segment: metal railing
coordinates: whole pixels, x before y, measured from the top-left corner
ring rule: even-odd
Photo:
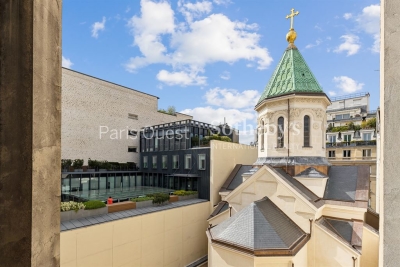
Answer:
[[[361,92],[363,93],[358,93],[346,95],[334,97],[331,98],[331,101],[335,101],[349,99],[359,97],[363,97],[371,94],[368,93],[370,92]]]
[[[346,147],[363,146],[376,146],[376,140],[373,140],[369,141],[360,141],[342,142],[330,143],[326,143],[326,146],[327,148],[332,147]]]

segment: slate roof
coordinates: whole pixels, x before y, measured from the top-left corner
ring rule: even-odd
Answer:
[[[306,62],[297,48],[293,46],[289,46],[285,51],[271,78],[258,102],[259,103],[265,99],[287,94],[296,93],[316,93],[325,95],[321,87],[308,66]]]
[[[209,230],[211,235],[212,240],[253,251],[258,250],[281,249],[289,249],[298,244],[299,240],[303,239],[307,237],[306,233],[298,226],[272,202],[269,198],[266,197],[261,200],[252,203],[228,219]]]
[[[355,200],[357,186],[358,172],[359,166],[331,166],[328,173],[329,178],[327,184],[324,195],[324,199],[344,201],[349,201],[354,202]]]
[[[252,168],[252,166],[250,165],[245,165],[237,164],[230,174],[225,182],[222,187],[220,191],[232,191],[238,187],[243,181],[242,176],[244,173],[248,173]]]
[[[229,208],[229,203],[225,201],[220,201],[222,202],[219,202],[217,206],[214,209],[212,213],[209,217],[208,219],[209,219],[223,212]]]
[[[319,171],[312,167],[310,167],[305,170],[294,177],[314,178],[329,178],[325,174]]]
[[[334,233],[337,234],[345,240],[350,244],[351,244],[353,228],[353,222],[351,221],[347,221],[335,219],[321,218],[320,223]]]

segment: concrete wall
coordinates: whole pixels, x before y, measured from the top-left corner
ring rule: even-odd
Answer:
[[[369,109],[369,95],[364,95],[364,96],[348,98],[349,99],[344,99],[340,100],[332,101],[332,104],[328,107],[327,111],[339,109],[344,108],[358,107],[363,106],[367,106]],[[338,112],[334,112],[338,114],[345,113],[347,112],[345,111],[340,111]]]
[[[221,199],[218,192],[226,180],[236,164],[251,165],[257,160],[257,149],[258,148],[246,145],[225,142],[213,140],[210,143],[210,163],[211,167],[210,174],[210,201],[211,207],[219,203]]]
[[[261,130],[259,131],[258,138],[259,157],[288,157],[288,147],[290,156],[303,156],[308,157],[312,156],[321,157],[325,157],[325,136],[326,114],[326,109],[328,102],[325,97],[309,97],[305,98],[300,96],[298,97],[283,97],[273,101],[269,102],[258,108],[258,125],[260,130],[264,121],[264,150],[262,146],[262,141]],[[277,148],[277,132],[278,126],[277,122],[279,117],[283,117],[285,126],[284,141],[284,148]],[[310,116],[310,147],[304,147],[304,115]],[[290,101],[289,105],[290,111],[288,115],[288,98]],[[289,127],[291,130],[287,131]],[[289,118],[290,122],[288,123]]]
[[[79,73],[66,69],[62,69],[62,123],[61,136],[62,158],[74,159],[79,158],[84,159],[86,165],[88,158],[118,162],[134,162],[139,163],[138,153],[128,152],[128,146],[136,147],[139,152],[139,132],[136,138],[128,135],[128,129],[139,131],[142,127],[187,119],[191,119],[193,117],[179,113],[175,115],[170,115],[158,112],[158,98],[154,96]],[[128,119],[128,114],[138,115],[137,119]],[[100,136],[100,130],[104,133]]]
[[[398,139],[398,135],[400,131],[399,116],[400,118],[400,92],[399,88],[400,80],[400,74],[398,69],[400,58],[400,36],[399,25],[400,1],[396,0],[381,0],[381,62],[380,71],[381,77],[380,98],[381,116],[381,143],[380,147],[382,150],[380,172],[380,181],[382,186],[379,186],[381,199],[380,204],[380,229],[381,243],[380,253],[381,257],[380,262],[380,266],[397,266],[400,261],[400,255],[399,251],[400,243],[400,230],[399,226],[400,216],[399,195],[400,187],[399,172],[400,174],[399,154]]]
[[[363,229],[362,244],[362,249],[361,266],[364,267],[374,267],[378,266],[379,258],[379,237],[378,233],[373,230],[368,226],[364,225]]]
[[[115,221],[69,231],[61,232],[61,267],[68,267],[129,266],[185,266],[207,254],[207,238],[205,232],[207,228],[207,218],[210,212],[209,202],[197,204],[158,212]]]

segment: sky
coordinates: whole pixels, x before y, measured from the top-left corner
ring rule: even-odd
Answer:
[[[293,7],[300,14],[294,18],[294,27],[297,33],[296,45],[327,95],[332,97],[364,92],[370,92],[370,107],[373,111],[379,106],[380,5],[378,0],[184,0],[64,0],[63,4],[62,25],[62,63],[64,67],[160,97],[158,107],[163,110],[173,105],[177,111],[192,115],[195,120],[216,124],[226,121],[240,131],[240,142],[249,144],[253,139],[257,115],[254,108],[287,46],[286,35],[290,27],[290,20],[285,19]]]

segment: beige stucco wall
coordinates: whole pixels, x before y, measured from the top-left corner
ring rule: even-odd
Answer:
[[[185,266],[207,254],[207,238],[205,232],[207,228],[207,218],[210,212],[208,202],[197,204],[133,217],[69,231],[61,232],[61,267],[68,267],[129,266]]]
[[[353,267],[353,261],[352,257],[357,258],[355,266],[357,267],[361,266],[360,263],[360,255],[354,250],[340,241],[334,236],[323,229],[319,225],[315,225],[313,228],[315,245],[313,256],[308,258],[313,262],[309,264],[312,266],[337,267],[335,266],[348,267]]]
[[[210,177],[210,201],[211,207],[219,203],[221,199],[218,193],[220,189],[226,180],[236,164],[251,165],[257,160],[257,148],[251,146],[220,141],[212,140],[210,146],[210,159],[211,164]]]
[[[379,258],[379,235],[368,227],[364,226],[363,228],[362,249],[361,266],[364,267],[376,267],[378,266]]]
[[[86,164],[88,159],[105,160],[119,162],[134,162],[139,163],[139,153],[128,152],[128,146],[136,146],[139,152],[139,133],[136,138],[128,135],[127,129],[139,131],[141,127],[193,118],[190,116],[178,113],[174,116],[158,112],[158,98],[144,93],[95,78],[63,68],[62,73],[62,117],[61,136],[62,158],[74,159],[79,158],[84,159]],[[129,113],[139,115],[137,120],[128,118]],[[100,130],[105,133],[100,136]]]
[[[325,97],[313,97],[289,96],[271,100],[257,109],[258,115],[258,126],[260,127],[263,120],[265,124],[264,131],[264,150],[262,150],[262,141],[261,132],[259,131],[258,141],[259,157],[287,157],[289,148],[290,156],[314,156],[325,157],[325,136],[326,114],[326,109],[329,102]],[[284,148],[276,148],[277,144],[277,121],[280,116],[284,118],[285,127],[284,142]],[[310,116],[310,147],[303,147],[304,143],[304,115]],[[288,98],[290,101],[290,114],[288,114]],[[290,123],[287,122],[290,115]],[[286,130],[290,127],[290,131]],[[288,143],[290,139],[290,145]]]
[[[321,197],[322,198],[324,194],[326,185],[328,178],[297,178],[295,177],[296,181],[297,180],[305,186],[315,194],[319,197]]]
[[[215,244],[209,243],[209,266],[228,267],[230,266],[235,267],[249,267],[247,266],[262,267],[268,266],[275,267],[291,267],[293,262],[295,266],[304,267],[308,266],[307,263],[307,244],[294,256],[286,257],[256,257],[252,255],[243,253],[232,249]]]

